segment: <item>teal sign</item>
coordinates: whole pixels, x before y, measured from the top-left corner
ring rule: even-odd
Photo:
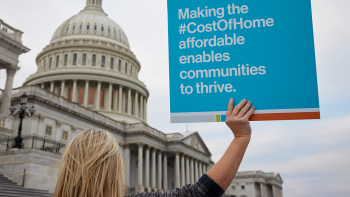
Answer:
[[[237,102],[243,99],[249,99],[257,109],[251,120],[280,120],[303,119],[320,119],[320,114],[317,81],[311,6],[310,0],[288,0],[284,1],[276,0],[265,1],[255,0],[246,1],[240,0],[222,0],[218,1],[206,0],[168,0],[169,63],[170,87],[170,102],[171,122],[175,123],[194,122],[221,122],[225,120],[227,104],[231,97]]]

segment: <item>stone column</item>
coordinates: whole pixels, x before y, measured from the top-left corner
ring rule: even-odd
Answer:
[[[54,89],[54,81],[51,81],[50,84],[50,92],[53,93]]]
[[[119,95],[118,102],[119,102],[118,106],[119,108],[118,110],[121,114],[122,110],[122,99],[123,93],[122,95],[123,91],[123,86],[120,85],[119,88],[119,93],[118,91]]]
[[[180,188],[180,164],[179,153],[177,150],[175,153],[175,188]]]
[[[200,161],[198,161],[198,180],[202,175],[202,162]]]
[[[147,101],[148,100],[144,99],[144,120],[147,121]]]
[[[107,108],[105,108],[109,111],[111,111],[112,99],[112,92],[113,84],[111,83],[109,83],[108,95]]]
[[[199,172],[198,169],[198,160],[196,160],[194,161],[195,173],[195,182],[197,182],[199,178],[198,173]]]
[[[271,196],[275,197],[279,197],[278,187],[277,186],[273,184],[272,187],[272,191],[273,195]]]
[[[72,100],[73,102],[77,102],[77,80],[75,80],[77,79],[73,80],[73,89]]]
[[[132,103],[131,94],[131,88],[129,88],[128,91],[128,101],[127,112],[130,116],[131,114],[132,106],[131,108],[132,104],[131,101]]]
[[[195,179],[194,174],[194,159],[192,158],[190,158],[190,163],[191,173],[190,171],[191,175],[190,178],[191,176],[191,184],[194,184],[195,183],[194,180]]]
[[[65,80],[62,80],[61,87],[61,89],[60,96],[64,97],[65,87]]]
[[[113,106],[113,110],[116,111],[118,111],[117,107],[118,105],[118,98],[119,100],[118,96],[118,92],[119,91],[115,90],[114,95],[114,101],[112,102],[114,102]]]
[[[186,184],[190,184],[191,183],[190,180],[190,169],[189,160],[189,156],[186,156]]]
[[[150,151],[149,151],[150,149],[148,145],[145,150],[145,161],[146,159],[145,164],[145,188],[149,189],[150,188],[149,181],[150,164]]]
[[[97,89],[97,93],[95,103],[95,109],[98,110],[100,109],[100,101],[101,87],[101,81],[98,81]]]
[[[152,159],[151,164],[152,168],[151,183],[151,188],[154,190],[156,190],[156,150],[154,147],[152,150]]]
[[[143,143],[138,143],[138,184],[135,189],[135,192],[140,193],[138,192],[142,192],[144,191],[143,182],[143,161],[142,163],[143,159]]]
[[[129,144],[125,144],[124,147],[124,173],[125,183],[125,187],[128,188],[130,183],[129,179],[130,175],[130,149]]]
[[[160,149],[158,152],[158,190],[162,190],[162,152]]]
[[[84,81],[87,83],[85,83],[84,98],[84,106],[87,107],[88,107],[89,103],[89,80]]]
[[[135,94],[134,105],[134,116],[139,117],[138,114],[138,93],[137,90]]]
[[[141,93],[140,102],[140,118],[143,119],[144,118],[143,113],[143,96]]]
[[[6,68],[7,74],[6,83],[5,88],[2,95],[2,102],[0,112],[1,115],[8,116],[10,111],[9,110],[11,103],[12,92],[14,75],[15,75],[16,71],[16,69],[11,66],[10,66]]]
[[[163,159],[163,188],[165,192],[168,188],[167,189],[168,184],[167,179],[168,179],[167,172],[167,154],[168,153],[164,152]]]
[[[261,197],[269,197],[267,195],[267,191],[266,184],[261,182],[260,185],[260,189]]]
[[[181,185],[179,186],[184,186],[186,184],[185,181],[185,167],[184,154],[182,154],[181,157]]]

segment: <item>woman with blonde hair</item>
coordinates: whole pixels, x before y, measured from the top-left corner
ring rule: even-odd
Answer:
[[[110,133],[93,129],[89,129],[79,133],[65,148],[63,155],[63,159],[55,191],[53,197],[120,197],[124,196],[124,169],[122,156],[118,144],[114,138]],[[231,183],[238,170],[251,137],[251,129],[249,119],[255,109],[254,107],[250,108],[252,103],[243,100],[234,108],[234,101],[230,98],[226,116],[226,123],[233,133],[234,138],[225,153],[220,160],[193,185],[188,184],[183,187],[163,192],[159,191],[155,192],[147,192],[134,194],[130,197],[151,197],[155,196],[180,197],[220,197]]]

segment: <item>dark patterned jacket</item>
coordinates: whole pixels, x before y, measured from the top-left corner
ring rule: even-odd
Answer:
[[[205,174],[198,180],[198,182],[192,185],[188,184],[181,188],[176,189],[163,192],[159,191],[155,192],[146,192],[134,194],[129,196],[130,197],[220,197],[224,194],[224,190],[213,180],[210,178]]]

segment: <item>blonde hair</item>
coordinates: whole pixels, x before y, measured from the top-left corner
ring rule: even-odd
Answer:
[[[80,132],[72,141],[67,144],[63,153],[62,165],[61,166],[55,191],[53,197],[81,197],[85,196],[92,197],[98,197],[109,196],[122,197],[124,194],[124,168],[122,156],[118,144],[115,139],[110,133],[103,131],[98,131],[94,129],[89,129]]]

